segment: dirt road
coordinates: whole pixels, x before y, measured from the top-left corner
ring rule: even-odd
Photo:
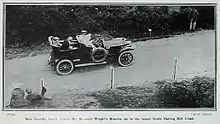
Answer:
[[[144,42],[138,42],[134,43],[136,47],[135,53],[135,61],[133,65],[125,68],[116,66],[115,69],[115,82],[114,86],[133,85],[147,83],[147,81],[151,81],[167,79],[171,79],[173,75],[175,57],[177,60],[177,78],[186,78],[191,77],[197,75],[206,75],[214,78],[215,58],[215,33],[212,29],[211,31],[202,31],[195,33],[184,34],[170,38],[153,40]],[[10,96],[10,91],[12,87],[13,83],[20,82],[24,83],[24,87],[29,87],[34,89],[39,93],[40,85],[40,78],[44,78],[48,89],[47,95],[71,91],[76,91],[80,92],[103,89],[104,88],[109,88],[110,78],[110,65],[99,65],[86,67],[82,67],[78,68],[71,74],[67,76],[58,76],[47,64],[47,59],[48,55],[38,55],[40,56],[22,58],[9,60],[5,61],[5,103],[8,103]]]

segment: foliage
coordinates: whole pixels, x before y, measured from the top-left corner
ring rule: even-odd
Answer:
[[[124,87],[118,87],[115,89],[109,90],[111,89],[107,90],[98,91],[90,93],[90,96],[92,96],[99,101],[100,105],[100,108],[157,108],[159,104],[156,103],[153,90],[145,86],[126,86]]]
[[[187,108],[194,107],[192,108],[201,107],[207,107],[214,108],[214,79],[207,77],[195,77],[191,79],[178,81],[174,82],[170,81],[159,81],[153,82],[150,86],[146,84],[139,86],[130,86],[118,87],[115,89],[110,90],[110,89],[100,91],[96,91],[89,94],[89,96],[93,96],[100,104],[100,108]]]
[[[112,108],[117,109],[115,108],[125,109],[132,108],[130,109],[151,108],[191,108],[189,107],[196,108],[207,107],[214,108],[214,83],[215,83],[214,79],[207,77],[195,77],[191,79],[178,81],[174,82],[170,81],[165,81],[147,82],[146,84],[134,86],[125,86],[119,87],[112,89],[106,89],[97,91],[93,91],[84,93],[80,91],[75,91],[70,88],[65,92],[56,94],[52,94],[51,98],[54,100],[50,101],[45,101],[45,104],[39,107],[32,106],[28,106],[28,108],[35,108],[39,109],[50,108],[64,109],[75,108],[81,108],[86,109],[88,108],[93,109]]]
[[[182,16],[184,12],[177,12],[173,14],[168,12],[169,6],[112,6],[105,5],[100,6],[96,5],[6,5],[6,40],[7,46],[10,44],[15,45],[17,44],[21,46],[30,46],[37,43],[47,42],[47,37],[50,35],[55,35],[64,38],[68,37],[70,35],[74,36],[81,31],[79,30],[85,29],[91,32],[98,33],[104,31],[108,32],[114,36],[123,36],[128,38],[139,37],[145,37],[149,36],[148,28],[153,29],[153,35],[168,34],[187,26],[187,20],[183,19]],[[201,12],[199,26],[202,27],[213,27],[214,23],[214,7],[197,7],[198,11]]]
[[[162,105],[162,106],[167,107],[214,107],[214,79],[206,77],[194,77],[193,79],[189,80],[183,80],[179,82],[168,82],[164,81],[156,82],[158,85],[159,86],[157,95],[158,99]]]
[[[197,21],[197,28],[208,29],[214,29],[214,7],[212,6],[197,6],[199,7],[194,7],[198,12],[199,13]],[[191,7],[183,6],[185,7],[181,7],[180,12],[174,12],[172,15],[173,22],[171,23],[171,27],[176,30],[180,30],[183,31],[188,29],[189,27],[189,21],[190,23],[188,16],[189,18],[189,14],[192,7]]]

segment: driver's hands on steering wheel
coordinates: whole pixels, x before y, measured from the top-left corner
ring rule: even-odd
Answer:
[[[97,38],[93,43],[93,44],[98,46],[102,46],[103,42],[103,39],[101,38]]]

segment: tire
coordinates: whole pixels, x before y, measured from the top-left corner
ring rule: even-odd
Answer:
[[[72,72],[75,68],[75,66],[71,60],[67,59],[62,59],[64,60],[60,60],[56,65],[56,72],[60,75],[64,75],[62,76],[67,75],[71,73],[72,73]]]
[[[96,48],[91,54],[91,58],[93,62],[97,62],[96,63],[105,61],[106,57],[107,57],[108,53],[104,48],[100,47]]]
[[[120,53],[117,60],[118,60],[118,64],[123,67],[125,67],[130,66],[133,62],[134,58],[132,53],[128,51],[124,51]]]

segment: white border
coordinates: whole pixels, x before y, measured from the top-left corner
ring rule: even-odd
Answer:
[[[148,111],[139,111],[141,110],[135,111],[134,110],[130,111],[80,111],[81,109],[77,111],[22,111],[17,111],[15,112],[11,111],[5,112],[5,111],[0,113],[0,120],[2,120],[4,124],[11,124],[15,123],[18,124],[23,123],[21,124],[36,123],[49,123],[53,121],[50,121],[25,121],[24,118],[29,116],[44,117],[54,116],[59,117],[115,117],[159,117],[157,116],[165,117],[163,116],[169,117],[180,116],[184,117],[188,117],[192,116],[193,113],[210,113],[213,115],[207,116],[195,116],[196,121],[139,121],[54,121],[52,122],[55,123],[89,123],[87,122],[94,123],[104,122],[111,123],[143,123],[143,124],[152,122],[155,123],[191,123],[208,124],[206,123],[214,124],[219,122],[220,120],[218,117],[220,117],[219,111],[205,111],[204,108],[201,112],[200,110],[196,111],[189,111],[186,108],[187,111],[177,111],[181,109],[174,109],[171,111],[166,111],[166,109],[160,110],[162,109],[152,109],[154,110],[149,109]],[[135,4],[157,4],[157,6],[162,3],[163,5],[178,4],[188,4],[193,3],[191,4],[200,3],[213,3],[213,4],[217,3],[216,31],[217,43],[217,48],[219,48],[219,32],[218,34],[219,27],[218,22],[220,22],[218,14],[219,14],[219,1],[217,0],[192,0],[194,1],[188,0],[183,0],[185,1],[179,0],[172,1],[162,0],[157,1],[151,0],[146,1],[144,0],[138,0],[134,2],[135,1],[122,0],[112,1],[114,0],[105,1],[101,0],[97,1],[92,0],[82,1],[76,1],[71,0],[67,1],[59,1],[49,0],[45,1],[39,0],[41,1],[37,1],[38,2],[43,3],[48,3],[48,2],[57,4],[68,3],[76,2],[76,4],[79,4],[79,2],[81,6],[84,2],[86,4],[89,2],[97,2],[103,5],[103,4],[107,4],[111,3],[115,4],[126,4],[128,3],[132,5]],[[11,2],[32,3],[36,3],[37,2],[36,1],[31,1],[18,0],[14,1],[10,0],[2,0],[0,4],[0,9],[3,10],[3,4],[2,2]],[[217,109],[219,109],[220,101],[218,100],[219,90],[217,93]],[[2,29],[3,25],[1,22],[0,38],[2,39],[3,35],[2,34]],[[13,114],[15,113],[17,115],[13,116],[7,115],[9,112],[9,114]],[[219,57],[219,51],[217,51],[217,60]],[[2,60],[0,63],[0,67],[2,70]],[[0,105],[2,108],[2,98],[0,101]],[[0,45],[2,49],[3,42],[0,42]],[[0,19],[2,22],[3,20],[2,16],[1,14]],[[217,82],[217,90],[220,86]],[[2,56],[2,50],[1,48],[0,53]],[[2,79],[2,74],[0,75],[1,79]],[[1,90],[2,89],[2,85],[0,85]],[[1,94],[2,97],[2,91],[0,94]],[[218,71],[218,66],[217,69]],[[116,110],[118,109],[113,109]]]

